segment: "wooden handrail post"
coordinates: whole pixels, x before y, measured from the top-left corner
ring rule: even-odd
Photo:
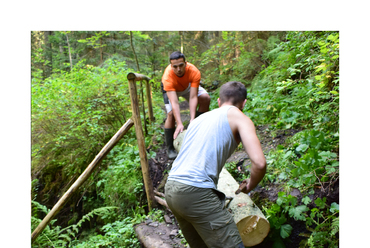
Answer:
[[[153,123],[154,121],[153,109],[152,104],[151,85],[150,87],[150,85],[149,80],[145,80],[146,82],[146,89],[147,103],[148,107],[149,119],[150,123]]]
[[[140,160],[143,177],[146,194],[148,203],[148,208],[151,212],[152,207],[156,205],[153,186],[151,178],[150,178],[148,161],[147,156],[145,142],[141,120],[140,116],[138,99],[137,92],[136,81],[145,80],[151,80],[144,75],[132,73],[130,73],[126,76],[129,82],[129,88],[131,100],[132,113],[138,145],[139,150]]]
[[[100,163],[103,159],[109,152],[127,132],[134,124],[134,123],[130,118],[110,140],[102,149],[99,153],[75,182],[68,190],[59,200],[36,228],[33,232],[31,236],[31,243],[34,241],[46,226],[55,216],[70,198],[75,191],[86,181],[93,171]]]

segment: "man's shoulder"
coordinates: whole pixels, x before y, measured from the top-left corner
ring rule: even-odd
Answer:
[[[173,71],[171,69],[171,65],[169,65],[165,68],[162,78],[162,80],[165,80],[172,79],[174,75]]]
[[[164,73],[165,74],[167,74],[172,71],[171,69],[171,65],[170,64],[165,68]]]
[[[198,81],[200,80],[201,74],[198,68],[194,65],[188,62],[187,63],[187,68],[186,72],[189,76],[189,78],[193,80]]]
[[[196,71],[199,71],[199,69],[193,64],[189,62],[187,62],[187,67],[188,65],[189,69]]]
[[[237,108],[230,108],[228,112],[228,120],[230,125],[235,125],[236,127],[240,126],[249,125],[253,125],[254,127],[253,121],[245,114],[240,110]]]

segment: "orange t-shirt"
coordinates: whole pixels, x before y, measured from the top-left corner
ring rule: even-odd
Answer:
[[[175,91],[180,92],[185,90],[189,85],[190,82],[191,86],[196,88],[199,87],[200,83],[201,75],[200,71],[192,64],[188,62],[187,62],[184,75],[182,77],[178,77],[173,71],[171,68],[171,64],[167,66],[162,77],[162,81],[163,85],[165,91]]]

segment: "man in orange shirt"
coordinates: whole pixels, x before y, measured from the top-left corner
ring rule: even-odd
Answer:
[[[170,65],[168,65],[163,74],[161,83],[163,95],[167,113],[167,118],[164,125],[165,131],[165,137],[168,156],[170,160],[176,158],[177,154],[173,146],[173,141],[179,133],[183,131],[184,127],[181,120],[179,103],[178,98],[181,96],[185,98],[189,103],[190,117],[190,122],[203,113],[209,111],[210,97],[205,89],[200,86],[201,73],[193,64],[186,62],[184,54],[177,51],[170,54]],[[197,109],[198,103],[200,108]],[[175,123],[177,124],[175,129]]]

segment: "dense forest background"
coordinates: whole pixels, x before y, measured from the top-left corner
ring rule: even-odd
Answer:
[[[156,123],[149,125],[145,139],[149,158],[154,158],[156,149],[163,143],[163,132],[160,126],[165,118],[159,84],[170,53],[176,50],[182,50],[189,61],[198,67],[202,74],[202,84],[210,93],[212,100],[211,109],[217,108],[218,88],[227,81],[236,80],[245,84],[248,88],[250,100],[244,111],[257,125],[267,125],[272,137],[280,130],[299,130],[290,140],[266,154],[269,169],[261,185],[266,188],[272,183],[282,187],[276,201],[264,201],[262,208],[271,225],[270,239],[274,241],[274,247],[285,247],[290,240],[294,222],[300,222],[306,229],[299,240],[302,247],[337,247],[339,243],[339,199],[327,201],[326,197],[314,197],[316,188],[329,191],[339,187],[339,31],[244,31],[171,31],[167,32],[111,31],[31,31],[31,119],[32,163],[31,168],[32,230],[36,227],[45,215],[77,178],[100,150],[131,115],[131,109],[126,76],[130,72],[139,72],[152,78],[154,110]],[[79,247],[90,247],[98,244],[102,247],[139,247],[133,229],[133,224],[140,222],[147,216],[160,216],[160,208],[148,213],[140,168],[140,164],[134,130],[130,130],[83,186],[71,199],[33,244],[34,247],[62,246]],[[302,200],[290,194],[293,188],[302,191]],[[226,165],[233,172],[233,165]]]

